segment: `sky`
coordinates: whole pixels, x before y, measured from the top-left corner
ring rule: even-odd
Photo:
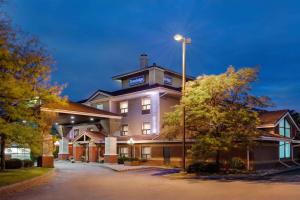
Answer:
[[[56,68],[52,75],[52,81],[67,85],[63,93],[74,101],[86,98],[98,89],[111,90],[118,90],[121,86],[112,80],[112,76],[134,70],[139,68],[139,54],[147,53],[151,62],[181,72],[181,45],[173,40],[173,35],[179,33],[192,38],[192,44],[187,47],[187,74],[194,76],[209,74],[218,74],[224,72],[230,64],[237,68],[246,67],[259,67],[260,72],[259,79],[253,86],[252,94],[259,95],[268,95],[276,105],[273,109],[294,109],[300,112],[300,1],[296,0],[198,0],[53,0],[9,0],[3,8],[12,20],[14,26],[39,38],[56,60]]]

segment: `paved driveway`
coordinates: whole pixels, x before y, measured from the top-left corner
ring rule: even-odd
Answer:
[[[242,200],[253,199],[257,200],[261,199],[268,200],[286,199],[293,200],[300,199],[300,172],[294,172],[290,174],[273,177],[269,180],[253,181],[223,181],[181,180],[171,180],[161,176],[153,176],[158,173],[154,171],[126,172],[114,172],[108,169],[102,168],[96,165],[77,163],[56,163],[57,171],[56,175],[47,183],[22,192],[16,193],[5,199],[22,200],[87,200],[93,199],[102,200],[118,200],[122,199],[135,200],[158,200],[162,199],[171,200],[181,200],[179,199],[191,200],[195,199],[199,200],[203,200],[207,199],[211,200],[218,199]]]

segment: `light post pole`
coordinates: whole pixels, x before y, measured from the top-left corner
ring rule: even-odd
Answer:
[[[134,142],[133,138],[130,138],[127,142],[128,146],[129,144],[131,148],[131,159],[133,159],[134,158],[133,153],[133,149],[135,141]]]
[[[182,98],[185,94],[185,90],[186,76],[186,46],[187,44],[191,44],[191,38],[186,38],[183,36],[179,34],[176,34],[174,37],[175,40],[182,43]],[[186,142],[185,123],[185,106],[183,106],[182,111],[182,131],[183,135],[182,146],[182,168],[184,172],[186,169],[186,165],[185,167],[186,161]]]

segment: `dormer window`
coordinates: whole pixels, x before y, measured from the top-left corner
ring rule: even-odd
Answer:
[[[128,101],[122,101],[124,102],[120,102],[120,112],[121,114],[125,114],[128,113]]]
[[[97,109],[102,110],[103,110],[104,107],[103,104],[97,104],[96,107]]]
[[[149,98],[142,98],[142,114],[149,114],[151,109],[151,99]]]
[[[291,127],[288,121],[286,120],[288,119],[282,119],[279,124],[279,134],[282,136],[287,137],[291,137]]]

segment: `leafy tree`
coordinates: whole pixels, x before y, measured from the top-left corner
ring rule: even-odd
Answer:
[[[292,110],[290,111],[291,115],[298,126],[300,127],[300,113],[294,110]]]
[[[181,120],[183,105],[185,108],[185,118],[187,137],[193,138],[197,141],[192,145],[191,152],[194,159],[206,159],[215,156],[216,162],[219,165],[221,152],[227,152],[235,148],[239,148],[247,145],[251,145],[254,138],[261,135],[257,128],[260,122],[255,108],[265,107],[272,104],[268,97],[257,97],[250,94],[251,89],[250,84],[256,81],[258,73],[257,69],[249,68],[244,68],[237,71],[232,67],[229,67],[225,73],[218,75],[204,75],[199,77],[195,80],[187,83],[185,94],[181,100],[180,105],[176,106],[174,112],[167,113],[164,119],[163,135],[169,138],[175,138],[180,136],[182,128]]]
[[[63,99],[59,96],[61,91],[62,87],[57,85],[51,85],[50,80],[51,67],[53,66],[53,61],[51,57],[36,38],[27,35],[21,32],[14,31],[10,24],[3,16],[0,20],[0,125],[1,147],[1,169],[5,169],[4,158],[4,148],[6,144],[14,143],[22,147],[30,147],[34,154],[39,154],[41,150],[42,138],[46,133],[45,129],[46,125],[52,122],[50,114],[40,112],[40,107],[42,103],[52,105],[63,103]]]

